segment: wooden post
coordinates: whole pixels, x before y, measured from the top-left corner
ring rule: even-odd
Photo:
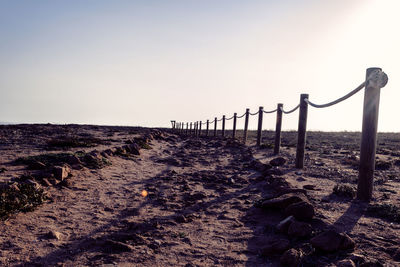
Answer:
[[[214,124],[214,137],[218,136],[217,135],[217,117],[215,117]]]
[[[195,132],[194,134],[197,138],[198,130],[198,123],[196,120],[195,125]]]
[[[199,131],[198,134],[200,138],[201,135],[202,125],[202,121],[200,121],[199,126]]]
[[[209,120],[207,120],[206,125],[206,135],[208,138],[209,134]]]
[[[189,123],[187,121],[186,126],[186,135],[188,135]]]
[[[281,134],[282,118],[282,114],[283,104],[279,103],[277,106],[277,110],[276,125],[275,136],[274,153],[275,155],[279,154],[280,150],[281,138]]]
[[[361,142],[360,159],[359,174],[357,194],[357,199],[364,201],[370,201],[372,197],[373,187],[373,178],[375,167],[376,144],[377,140],[377,131],[379,107],[380,95],[380,89],[386,85],[388,79],[385,73],[381,72],[381,68],[368,68],[366,71],[366,76],[367,78],[375,72],[377,74],[370,80],[366,80],[363,109],[362,133]]]
[[[233,129],[232,138],[235,139],[236,135],[236,127],[237,117],[237,113],[234,113],[233,124]]]
[[[222,122],[222,137],[225,137],[225,115],[223,115]]]
[[[257,143],[256,143],[258,147],[261,145],[262,133],[262,129],[263,115],[264,111],[263,113],[263,107],[261,106],[260,105],[259,110],[258,122],[257,139]]]
[[[193,133],[192,126],[192,122],[190,122],[190,130],[189,134],[192,135]]]
[[[244,133],[243,142],[245,145],[247,141],[248,131],[248,127],[249,117],[249,113],[250,109],[248,107],[246,110],[245,118]]]
[[[307,94],[301,94],[300,97],[300,109],[299,113],[298,132],[297,149],[296,154],[296,158],[295,167],[300,169],[303,168],[304,164],[304,158],[306,142],[306,127],[307,121],[308,105],[304,100],[304,99],[309,97],[309,95]]]

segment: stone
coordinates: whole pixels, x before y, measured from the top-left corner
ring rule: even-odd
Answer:
[[[35,170],[42,170],[46,169],[47,166],[43,163],[39,161],[34,161],[28,164],[28,169]]]
[[[286,163],[286,159],[282,157],[279,157],[272,159],[270,162],[271,165],[274,166],[281,166],[285,164]]]
[[[294,221],[290,224],[290,225],[288,229],[288,235],[292,237],[296,237],[303,238],[311,235],[312,231],[312,228],[310,224],[302,222]]]
[[[350,259],[343,259],[345,260],[341,260],[335,263],[337,267],[356,267],[355,263]]]
[[[278,224],[276,227],[278,231],[283,233],[287,233],[289,227],[292,222],[296,220],[295,219],[293,216],[290,216],[286,218],[280,222]]]
[[[261,253],[261,255],[266,256],[268,256],[276,254],[280,254],[289,249],[290,245],[290,241],[286,239],[281,238],[277,238],[277,239],[270,240],[266,245],[266,246],[262,248]]]
[[[47,238],[52,239],[61,240],[62,238],[62,234],[59,232],[51,230],[52,231],[50,231],[46,234]]]
[[[341,234],[333,230],[328,230],[312,238],[310,241],[313,246],[314,247],[324,252],[334,252],[340,250],[342,250],[351,249],[355,247],[355,242],[346,234]]]
[[[392,167],[392,163],[388,161],[378,160],[377,159],[375,166],[375,170],[388,170]]]
[[[105,240],[103,248],[104,252],[109,253],[118,253],[127,252],[131,252],[133,251],[133,247],[130,245],[122,242],[110,240]]]
[[[139,152],[140,148],[139,145],[135,144],[137,143],[131,143],[133,144],[129,144],[128,146],[130,153],[136,155],[140,155],[140,150]]]
[[[54,178],[55,178],[59,180],[63,180],[68,177],[70,170],[69,172],[69,168],[66,167],[56,166],[52,168],[54,169],[53,170]]]
[[[81,160],[76,156],[74,155],[70,155],[72,156],[69,156],[67,161],[69,165],[70,164],[71,165],[82,164]]]
[[[314,208],[313,205],[308,202],[304,201],[294,203],[288,206],[285,210],[285,214],[288,216],[292,215],[293,216],[297,219],[299,220],[303,220],[307,221],[312,219],[315,214]]]
[[[281,256],[280,261],[281,266],[290,267],[298,267],[300,264],[303,256],[302,252],[296,249],[292,248],[288,250]]]
[[[307,190],[315,190],[316,186],[315,185],[307,184],[308,185],[304,185],[303,188]]]
[[[249,163],[249,168],[253,169],[260,172],[264,172],[271,168],[272,168],[272,166],[268,164],[265,164],[261,162],[258,160],[255,159],[253,160]]]
[[[295,203],[307,200],[305,195],[301,193],[287,193],[275,198],[264,200],[261,204],[261,208],[271,208],[284,209],[290,205],[294,203]]]

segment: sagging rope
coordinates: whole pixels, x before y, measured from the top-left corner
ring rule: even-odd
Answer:
[[[284,109],[280,107],[281,111],[285,114],[289,114],[297,110],[300,106],[300,105],[299,103],[296,107],[291,110],[287,111],[283,110]]]
[[[242,115],[237,117],[237,119],[243,118],[246,114],[246,112]]]
[[[375,87],[377,87],[381,88],[385,86],[388,80],[388,78],[386,74],[380,70],[374,70],[376,71],[372,72],[365,82],[362,83],[356,88],[344,96],[338,99],[328,103],[324,104],[316,104],[312,102],[307,98],[304,99],[305,102],[311,106],[317,108],[324,108],[332,106],[341,102],[349,98],[360,91],[362,89],[366,86],[367,81],[373,83]]]
[[[249,111],[249,114],[253,116],[258,114],[260,112],[258,111],[255,113],[250,113]]]
[[[268,111],[264,111],[263,109],[263,113],[273,113],[277,111],[279,109],[274,109],[276,110]]]

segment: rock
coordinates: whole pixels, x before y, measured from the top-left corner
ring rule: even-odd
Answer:
[[[288,206],[285,210],[285,214],[288,216],[293,215],[296,219],[301,220],[305,220],[307,221],[312,219],[315,214],[313,205],[308,202],[302,201],[300,202],[294,203]]]
[[[183,215],[178,215],[174,217],[174,220],[178,223],[185,223],[187,222],[187,218]]]
[[[315,185],[307,184],[308,185],[304,185],[303,188],[307,190],[315,190],[316,186]]]
[[[112,156],[114,154],[114,150],[110,149],[106,149],[105,151],[102,151],[109,156]]]
[[[278,224],[276,227],[278,231],[283,233],[287,233],[289,227],[292,222],[296,220],[295,219],[293,216],[290,216],[280,222]]]
[[[315,248],[325,252],[334,252],[340,250],[352,249],[355,247],[355,243],[348,235],[343,233],[339,233],[333,230],[328,230],[316,236],[310,240],[311,243]]]
[[[131,252],[133,251],[133,247],[130,245],[122,242],[110,240],[106,240],[104,243],[104,246],[102,246],[105,253],[118,253],[127,252]]]
[[[266,256],[268,256],[276,254],[280,254],[289,249],[290,245],[290,244],[289,240],[281,238],[277,239],[274,239],[269,241],[265,247],[263,247],[261,251],[261,255]]]
[[[40,181],[43,186],[51,186],[52,185],[47,178],[42,178],[44,179],[40,179],[42,180]]]
[[[392,167],[392,163],[388,161],[378,160],[377,160],[375,164],[375,169],[378,170],[388,170]]]
[[[292,237],[296,237],[303,238],[311,235],[312,231],[312,228],[310,224],[302,222],[294,221],[290,224],[290,225],[288,229],[288,235]]]
[[[345,260],[341,260],[337,262],[336,261],[336,266],[339,267],[356,267],[355,263],[350,259],[343,259]]]
[[[261,208],[273,208],[284,209],[290,205],[298,202],[305,201],[307,200],[305,195],[301,193],[287,193],[289,194],[284,194],[278,197],[266,200],[265,200],[260,204]]]
[[[53,173],[55,178],[59,180],[63,180],[68,177],[70,171],[68,167],[55,166],[53,169]]]
[[[81,160],[76,156],[74,155],[70,155],[72,156],[69,156],[67,161],[69,165],[70,164],[71,165],[82,164]]]
[[[129,150],[131,154],[138,155],[140,155],[140,150],[139,152],[140,148],[139,145],[135,143],[131,143],[133,144],[128,145]]]
[[[280,261],[281,266],[290,267],[298,267],[300,264],[303,256],[302,252],[293,248],[292,248],[288,250],[281,256]]]
[[[62,238],[62,234],[59,232],[51,230],[52,231],[49,231],[46,235],[47,238],[52,239],[61,240]]]
[[[286,163],[286,159],[282,157],[279,157],[272,159],[270,162],[271,165],[274,166],[281,166],[285,164]]]
[[[268,164],[265,164],[261,162],[258,160],[255,159],[253,160],[249,163],[249,168],[253,169],[260,172],[264,172],[271,168],[272,168],[272,166]]]
[[[28,164],[28,169],[33,170],[42,170],[46,169],[47,166],[43,163],[39,161],[34,161]]]

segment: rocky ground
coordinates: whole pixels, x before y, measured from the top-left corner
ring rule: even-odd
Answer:
[[[354,199],[358,170],[359,133],[332,133],[312,132],[308,134],[305,168],[300,170],[294,168],[296,136],[294,132],[284,132],[281,155],[272,155],[273,133],[265,131],[262,148],[255,148],[253,133],[247,146],[228,138],[187,137],[177,135],[168,130],[127,127],[60,125],[16,125],[0,127],[0,229],[0,265],[6,266],[400,266],[400,204],[400,136],[396,134],[380,134],[379,141],[373,202],[365,204]]]

